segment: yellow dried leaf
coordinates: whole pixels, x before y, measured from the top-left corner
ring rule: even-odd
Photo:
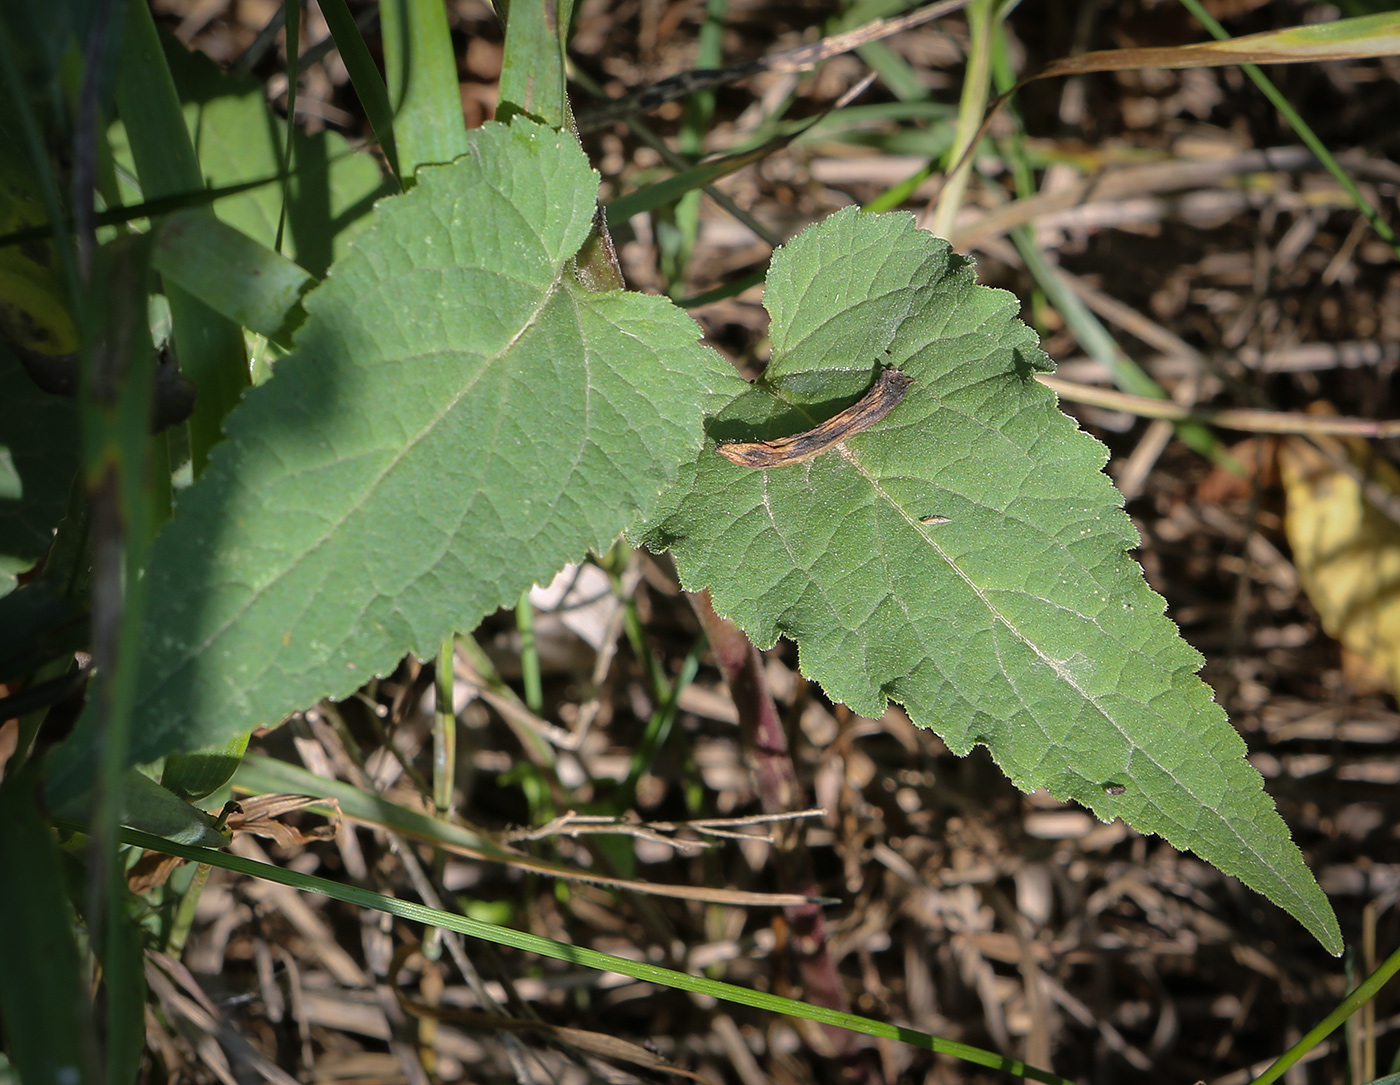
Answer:
[[[1286,531],[1302,586],[1318,613],[1326,632],[1387,676],[1392,691],[1400,687],[1400,526],[1365,497],[1364,488],[1400,497],[1400,473],[1377,456],[1363,440],[1317,439],[1318,448],[1297,436],[1286,441],[1280,451],[1280,466],[1287,499]]]

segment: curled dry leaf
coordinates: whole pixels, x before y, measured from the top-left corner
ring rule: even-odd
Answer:
[[[272,840],[280,846],[286,848],[318,840],[334,838],[341,819],[340,807],[336,799],[284,794],[273,794],[240,799],[239,805],[241,809],[231,814],[226,823],[235,835],[245,833]],[[286,824],[279,819],[291,812],[315,805],[327,805],[333,809],[334,815],[329,823],[308,830]]]
[[[247,798],[228,805],[224,825],[236,836],[244,833],[269,839],[285,848],[334,837],[341,820],[339,805],[335,798],[313,798],[296,795],[278,794]],[[135,894],[142,894],[162,885],[185,860],[155,851],[147,851],[131,868],[127,875],[128,887]],[[306,829],[287,824],[279,820],[285,814],[314,805],[329,805],[335,813],[329,823]]]
[[[881,371],[869,390],[854,404],[808,431],[782,438],[751,442],[730,442],[718,444],[715,450],[735,465],[757,469],[806,462],[884,419],[903,399],[912,378],[895,369],[888,368]]]

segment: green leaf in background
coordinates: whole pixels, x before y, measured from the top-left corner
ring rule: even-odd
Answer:
[[[293,333],[304,317],[299,298],[316,283],[300,266],[214,216],[189,210],[165,215],[158,230],[152,261],[157,270],[220,314],[280,344],[289,345]]]
[[[47,552],[54,528],[64,514],[78,463],[77,409],[74,401],[39,390],[9,350],[0,344],[0,595],[14,589],[17,574],[30,567]]]
[[[503,17],[506,37],[499,87],[498,118],[504,120],[520,113],[555,127],[565,127],[570,114],[565,85],[565,41],[572,14],[573,0],[555,4],[524,4],[507,8],[508,17]]]
[[[432,0],[405,0],[380,6],[380,27],[389,101],[393,110],[393,133],[397,149],[398,168],[406,187],[411,187],[412,176],[423,165],[449,163],[462,154],[466,148],[461,93],[445,4]]]
[[[123,784],[123,796],[120,824],[175,842],[192,846],[219,848],[227,845],[231,834],[219,827],[215,818],[135,768],[126,769]],[[52,807],[53,817],[70,826],[87,826],[91,821],[90,797],[85,794],[73,797]]]
[[[737,621],[761,648],[785,634],[799,644],[801,671],[860,714],[878,717],[892,699],[960,754],[984,744],[1019,789],[1042,788],[1189,849],[1289,910],[1332,952],[1342,946],[1336,920],[1245,755],[1246,747],[1196,673],[1202,660],[1182,639],[1126,551],[1139,542],[1116,491],[1102,472],[1107,450],[1075,427],[1033,375],[1050,367],[1009,294],[975,285],[972,265],[903,214],[862,216],[849,208],[806,232],[775,256],[764,299],[772,315],[773,362],[758,386],[736,385],[732,401],[708,423],[712,440],[770,439],[806,430],[855,400],[886,365],[913,378],[905,397],[882,422],[809,461],[756,470],[731,464],[708,443],[695,465],[692,485],[641,536],[650,546],[672,548],[686,588],[710,588],[717,610]]]
[[[268,108],[263,87],[258,81],[225,73],[205,54],[190,51],[170,36],[161,37],[205,181],[212,188],[275,176],[281,171],[287,124]],[[323,277],[331,262],[345,251],[354,225],[367,214],[374,200],[392,191],[371,155],[354,153],[343,136],[327,131],[311,135],[295,130],[285,253],[318,278]],[[283,197],[282,186],[274,180],[266,186],[214,203],[217,217],[268,247],[274,245]],[[124,135],[119,124],[112,132],[112,147],[119,163],[130,166]]]
[[[182,495],[173,520],[156,542],[148,575],[150,614],[143,637],[133,761],[219,742],[386,672],[407,652],[430,657],[453,630],[465,629],[592,547],[601,549],[651,508],[702,441],[701,403],[731,369],[698,341],[698,327],[666,300],[623,292],[589,293],[573,277],[570,262],[592,224],[598,181],[573,137],[520,120],[471,132],[469,153],[450,166],[424,169],[411,194],[382,202],[352,251],[309,297],[295,349],[231,416],[207,472]],[[79,743],[57,792],[82,781],[70,772],[89,756]]]
[[[91,1015],[86,1010],[73,913],[66,895],[61,853],[51,827],[40,817],[36,794],[37,772],[29,769],[11,773],[0,786],[0,886],[0,920],[9,934],[0,940],[0,1018],[4,1021],[8,1052],[24,1085],[86,1085],[93,1080],[90,1046],[83,1039],[91,1030]]]

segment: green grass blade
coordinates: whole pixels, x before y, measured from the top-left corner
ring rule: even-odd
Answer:
[[[223,316],[284,346],[290,346],[292,334],[306,316],[299,300],[316,282],[301,266],[212,216],[198,212],[186,211],[167,216],[158,229],[153,264],[162,274]]]
[[[678,300],[676,305],[687,309],[703,306],[741,294],[752,287],[765,281],[766,273],[766,261],[764,267],[746,274],[730,282],[702,293]]]
[[[555,128],[564,128],[569,117],[565,86],[564,43],[572,8],[571,0],[558,5],[532,2],[510,5],[506,28],[496,119],[505,121],[518,114],[524,114]]]
[[[1170,397],[1153,378],[1126,355],[1108,330],[1082,299],[1067,285],[1058,270],[1045,259],[1030,228],[1013,230],[1011,237],[1043,295],[1053,304],[1086,352],[1107,367],[1116,386],[1135,395],[1166,400]],[[1223,465],[1233,462],[1209,428],[1198,423],[1182,422],[1175,425],[1176,435],[1193,450]],[[1018,197],[1027,198],[1034,194],[1030,163],[1025,157],[1022,131],[1018,117],[1014,136],[1005,142],[1004,151],[1015,173]],[[1005,36],[999,27],[994,55],[994,73],[999,91],[1005,91],[1015,83],[1007,54]],[[1008,102],[1008,110],[1014,109],[1014,103]]]
[[[284,8],[285,44],[288,60],[287,113],[288,129],[279,170],[283,175],[281,204],[273,249],[279,253],[283,251],[283,243],[287,220],[288,207],[291,201],[290,176],[295,145],[295,137],[297,92],[301,67],[300,46],[301,0],[285,0]]]
[[[966,12],[971,36],[970,50],[960,99],[955,142],[948,156],[950,172],[939,195],[930,229],[936,236],[948,238],[961,205],[973,164],[971,152],[981,135],[979,124],[986,110],[991,84],[992,52],[1000,20],[1007,6],[1003,0],[972,0]]]
[[[517,627],[521,641],[520,659],[526,706],[535,714],[539,714],[543,706],[543,700],[540,659],[535,634],[533,605],[530,599],[530,591],[523,592],[516,608]]]
[[[101,348],[87,352],[81,388],[85,474],[90,492],[93,560],[92,657],[96,673],[79,726],[65,744],[95,750],[97,765],[85,915],[89,936],[107,984],[105,1079],[108,1085],[124,1085],[133,1078],[139,1060],[140,1020],[130,1018],[132,1005],[144,1004],[143,978],[127,908],[128,895],[117,844],[119,813],[126,803],[125,767],[131,739],[140,625],[146,592],[142,573],[169,469],[154,453],[159,445],[149,435],[153,389],[154,350],[150,334],[145,284],[149,276],[150,236],[129,234],[102,247],[95,255],[91,281],[106,285],[91,301]]]
[[[754,148],[697,165],[679,172],[663,180],[632,191],[609,202],[605,208],[610,226],[617,226],[636,214],[651,211],[682,199],[687,195],[766,157],[776,149],[790,142],[790,137],[782,136],[766,142]]]
[[[358,97],[394,176],[403,183],[395,133],[394,115],[386,85],[344,0],[325,0],[319,6]]]
[[[1395,233],[1302,117],[1277,87],[1256,64],[1241,64],[1242,70],[1277,109],[1306,145],[1348,194],[1356,207],[1381,237],[1400,255],[1400,246]],[[1210,16],[1198,0],[1180,1],[1216,40],[1230,40],[1230,36],[1220,23]],[[1368,20],[1353,20],[1364,23],[1366,33],[1394,32],[1394,16],[1378,16]]]
[[[346,782],[320,777],[294,765],[258,754],[247,754],[232,779],[236,791],[253,794],[290,793],[334,799],[347,816],[384,825],[388,829],[411,837],[503,855],[499,848],[485,837],[367,793]]]
[[[667,294],[673,293],[685,280],[700,228],[701,193],[698,189],[687,192],[676,201],[673,209],[659,208],[653,223],[661,271],[667,283]],[[679,152],[688,159],[696,160],[703,154],[715,107],[714,90],[704,90],[686,100],[678,142]],[[723,32],[728,0],[706,0],[704,21],[699,32],[695,65],[701,69],[719,69],[723,62]]]
[[[205,207],[222,198],[237,196],[278,182],[282,179],[280,174],[273,174],[256,180],[144,201],[134,204],[112,204],[95,214],[93,220],[95,227],[118,225],[190,208]],[[0,235],[0,248],[53,237],[55,232],[50,222]],[[60,216],[64,230],[70,230],[72,225],[70,218]]]
[[[467,150],[458,78],[444,4],[439,0],[382,0],[380,11],[390,98],[395,107],[395,131],[401,168],[409,175],[425,164],[448,163]]]
[[[105,926],[109,947],[104,958],[103,982],[105,987],[107,1051],[107,1085],[132,1085],[136,1082],[145,1048],[145,1026],[146,988],[142,932],[128,908],[133,899],[127,888],[124,870],[119,866],[111,871],[113,901],[123,906],[107,915]]]
[[[456,775],[456,725],[454,689],[455,679],[455,638],[449,636],[444,639],[438,655],[435,678],[436,699],[433,724],[433,799],[438,818],[451,819]]]
[[[859,46],[854,52],[878,75],[881,82],[896,98],[903,102],[928,100],[928,89],[914,67],[882,39]],[[914,6],[901,0],[868,0],[853,6],[830,28],[831,32],[851,30],[877,19],[902,14]]]
[[[891,1040],[1052,1085],[1072,1085],[1066,1079],[1011,1058],[915,1030],[625,958],[556,941],[382,895],[367,890],[232,855],[174,844],[161,838],[128,830],[123,837],[130,844],[325,896],[354,906],[384,912],[402,919],[452,931],[503,946],[676,989]]]
[[[1349,994],[1339,1005],[1254,1081],[1252,1085],[1269,1085],[1280,1078],[1304,1056],[1366,1004],[1375,999],[1379,992],[1400,970],[1400,948],[1397,948],[1372,974]]]
[[[145,198],[190,193],[203,187],[203,180],[149,7],[136,2],[128,7],[122,55],[116,83],[117,109],[124,119]],[[247,358],[240,329],[177,286],[167,287],[172,317],[173,336],[183,370],[199,391],[189,424],[191,456],[196,474],[202,473],[211,447],[221,439],[223,418],[237,402],[248,383]]]

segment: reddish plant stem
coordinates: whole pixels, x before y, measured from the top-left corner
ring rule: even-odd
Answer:
[[[766,681],[761,654],[739,627],[714,611],[708,591],[687,594],[691,605],[700,621],[737,710],[743,745],[749,757],[763,811],[768,814],[786,813],[799,808],[801,791],[781,718]],[[850,1004],[828,947],[820,904],[784,907],[802,990],[802,997],[816,1005],[849,1012]],[[773,861],[779,890],[819,896],[809,854],[797,832],[779,829]],[[880,1080],[873,1050],[861,1046],[855,1033],[833,1026],[821,1026],[833,1054],[844,1061],[847,1082],[873,1083]]]

